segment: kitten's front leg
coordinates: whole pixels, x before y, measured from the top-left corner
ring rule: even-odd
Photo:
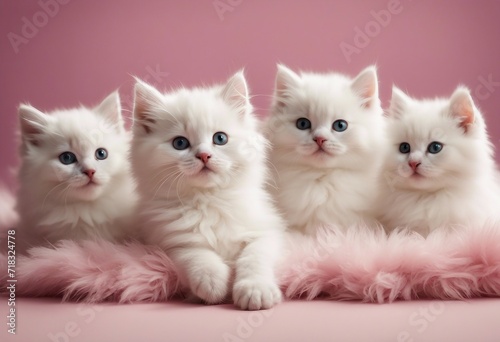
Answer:
[[[241,253],[236,263],[236,276],[233,291],[233,299],[235,304],[242,309],[254,310],[269,309],[281,301],[282,295],[274,275],[274,266],[281,250],[281,241],[277,236],[273,235],[259,238],[247,245]]]
[[[203,248],[178,248],[171,251],[170,255],[177,267],[182,277],[186,281],[191,292],[208,304],[215,304],[223,302],[227,296],[228,292],[228,287],[230,275],[230,268],[222,259],[218,254],[211,250]]]

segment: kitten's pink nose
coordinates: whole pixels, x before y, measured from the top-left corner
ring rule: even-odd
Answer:
[[[195,156],[199,159],[202,160],[203,163],[206,164],[208,163],[208,161],[211,157],[211,155],[207,153],[203,152],[201,153],[199,153]]]
[[[328,139],[326,139],[322,137],[316,137],[312,139],[317,143],[317,145],[320,147],[322,147],[323,143]]]
[[[89,179],[92,179],[96,171],[93,169],[86,169],[88,170],[84,170],[81,172],[87,175]]]
[[[416,161],[409,161],[409,166],[413,169],[411,170],[415,171],[421,163]]]

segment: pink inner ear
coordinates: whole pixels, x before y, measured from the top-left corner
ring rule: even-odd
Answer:
[[[374,69],[365,69],[359,74],[353,82],[351,87],[357,95],[361,97],[362,101],[362,106],[366,108],[370,108],[373,104],[376,96],[378,96],[378,90],[377,77]]]
[[[462,108],[461,114],[462,114],[460,126],[467,132],[468,131],[468,127],[474,123],[474,114],[472,109],[470,108]]]
[[[42,129],[38,127],[35,123],[31,122],[29,122],[25,119],[23,119],[22,124],[22,131],[23,137],[33,145],[35,146],[39,146],[39,136],[42,132]]]
[[[362,89],[362,91],[360,94],[363,99],[363,104],[362,102],[363,107],[368,108],[369,108],[372,106],[373,102],[373,98],[376,91],[376,87],[373,85],[369,86],[368,86]]]
[[[460,119],[459,127],[463,128],[466,133],[468,132],[469,128],[474,122],[474,112],[473,108],[469,105],[465,103],[461,103],[454,106],[455,108],[452,109],[452,115]]]
[[[155,124],[155,120],[148,115],[148,105],[146,102],[146,100],[140,97],[137,97],[136,100],[134,110],[134,116],[138,121],[138,122],[144,129],[148,134],[151,133],[151,126]]]
[[[34,124],[30,122],[29,122],[25,119],[23,119],[23,127],[22,125],[24,135],[30,137],[41,133],[41,130]]]
[[[469,90],[464,88],[458,88],[452,96],[450,108],[450,114],[454,117],[460,120],[458,125],[467,133],[470,126],[474,124],[475,119],[474,106],[472,99],[471,99]]]

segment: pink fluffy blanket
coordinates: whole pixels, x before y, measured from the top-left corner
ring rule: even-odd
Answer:
[[[276,273],[286,298],[301,298],[312,299],[318,297],[340,300],[357,300],[380,303],[421,298],[460,299],[481,296],[500,296],[500,224],[481,228],[434,234],[425,239],[414,234],[396,232],[388,236],[380,232],[350,232],[346,234],[326,234],[318,238],[306,238],[302,236],[290,236],[287,241],[287,252],[278,266]],[[22,296],[61,296],[65,299],[76,299],[89,302],[114,301],[121,303],[163,301],[179,293],[181,289],[174,266],[166,254],[155,247],[132,243],[125,245],[115,245],[108,242],[82,242],[63,241],[51,248],[39,247],[31,249],[28,256],[16,256],[16,294]],[[5,289],[6,277],[3,271],[0,285]],[[0,260],[4,270],[7,262],[4,254]]]

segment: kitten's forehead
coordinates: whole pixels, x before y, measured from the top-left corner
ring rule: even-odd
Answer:
[[[111,124],[98,116],[89,109],[79,109],[55,112],[51,115],[57,120],[52,120],[50,129],[48,130],[50,138],[58,145],[64,144],[78,150],[83,150],[92,149],[105,143],[117,135]]]
[[[441,141],[458,129],[454,128],[457,124],[452,117],[446,115],[447,105],[445,101],[426,102],[416,103],[409,106],[401,117],[393,119],[393,130],[396,130],[396,136],[400,139],[405,139],[417,142],[433,140]]]
[[[303,82],[300,91],[301,95],[295,105],[303,111],[307,111],[309,115],[319,121],[330,121],[334,117],[344,117],[354,110],[359,108],[358,98],[350,88],[351,82],[349,78],[339,74],[331,74],[323,75],[311,73],[302,73]]]
[[[227,104],[221,98],[214,89],[199,89],[189,90],[185,89],[173,95],[166,96],[165,107],[165,113],[162,113],[162,117],[170,124],[165,127],[168,129],[172,128],[176,130],[181,129],[192,132],[203,132],[215,130],[216,131],[235,125],[238,120],[238,114]]]
[[[110,128],[112,125],[101,118],[92,111],[85,108],[76,109],[56,112],[54,112],[51,116],[55,118],[55,124],[59,129],[64,130],[62,129],[74,130],[78,128],[81,130],[92,129],[102,129],[102,130]]]

